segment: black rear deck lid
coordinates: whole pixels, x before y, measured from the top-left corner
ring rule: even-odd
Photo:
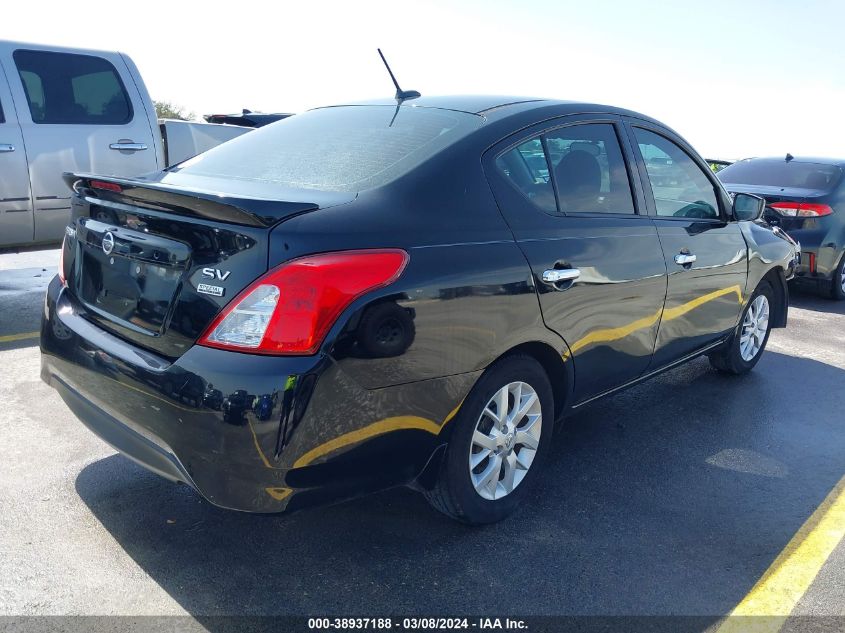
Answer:
[[[199,217],[210,220],[257,227],[271,227],[289,217],[318,209],[319,203],[251,198],[193,190],[185,190],[162,183],[91,175],[66,173],[63,178],[76,192],[114,202],[186,216]],[[119,186],[119,192],[115,187],[103,188],[102,183]]]

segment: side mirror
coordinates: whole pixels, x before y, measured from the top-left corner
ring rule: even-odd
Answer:
[[[734,197],[733,206],[733,217],[739,221],[754,221],[761,218],[765,209],[766,203],[764,199],[758,196],[744,193],[736,193]]]

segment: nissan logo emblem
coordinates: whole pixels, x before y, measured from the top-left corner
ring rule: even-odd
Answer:
[[[111,254],[114,248],[115,243],[113,234],[110,232],[106,232],[102,240],[102,244],[101,244],[103,252],[107,255]]]

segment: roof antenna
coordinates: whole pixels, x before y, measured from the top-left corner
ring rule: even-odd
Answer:
[[[376,48],[396,88],[395,98],[400,105],[405,100],[412,99],[422,96],[418,91],[411,90],[405,91],[401,89],[380,48]]]
[[[789,162],[793,160],[794,158],[794,156],[789,153],[787,153],[785,159],[786,162]]]

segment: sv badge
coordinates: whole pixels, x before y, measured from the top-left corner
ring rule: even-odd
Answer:
[[[231,273],[231,271],[221,271],[220,269],[210,268],[203,268],[201,272],[203,276],[212,279],[217,279],[221,281],[225,281]]]

